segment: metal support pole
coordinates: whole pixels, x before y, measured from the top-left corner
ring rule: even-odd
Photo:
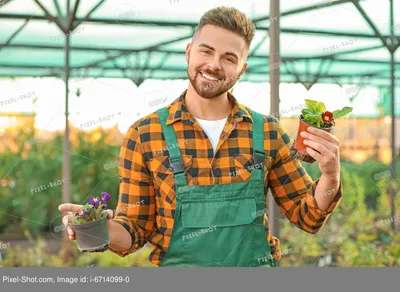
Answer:
[[[70,186],[71,182],[70,157],[69,127],[68,121],[69,99],[69,88],[70,66],[70,34],[66,34],[65,51],[65,128],[63,142],[63,166],[62,170],[63,174],[63,179],[65,179],[62,190],[62,202],[67,203],[71,202]],[[66,261],[70,257],[70,253],[71,243],[69,239],[66,231],[65,230],[63,244],[64,258]],[[70,13],[69,4],[69,0],[67,2],[67,13],[66,17],[68,18]]]
[[[280,63],[280,19],[279,21],[280,13],[280,0],[270,0],[270,15],[271,19],[276,19],[276,21],[272,21],[270,25],[269,35],[270,39],[270,60],[269,64],[270,80],[270,113],[278,118],[279,108],[279,103],[280,67],[276,65]],[[279,221],[280,211],[273,199],[272,195],[269,196],[268,207],[269,207],[268,214],[271,235],[273,235],[279,238],[279,227],[280,219]]]
[[[396,133],[395,126],[396,121],[395,112],[395,52],[397,47],[397,43],[392,43],[395,41],[394,22],[394,13],[393,0],[390,0],[390,27],[391,35],[390,52],[391,60],[390,58],[391,70],[391,155],[392,161],[391,159],[391,164],[393,179],[394,181],[396,178],[396,149],[395,144],[396,140],[395,137]],[[391,214],[391,218],[395,218],[395,190],[393,185],[390,185],[390,196]],[[396,227],[394,220],[390,220],[391,222],[391,227],[394,231]]]

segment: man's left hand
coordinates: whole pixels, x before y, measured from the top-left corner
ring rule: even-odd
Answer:
[[[340,144],[339,140],[333,135],[323,130],[313,127],[309,127],[306,132],[301,132],[300,135],[305,138],[303,143],[307,146],[307,153],[312,157],[319,163],[319,167],[323,176],[337,180],[339,179],[340,169],[340,152],[339,148]]]

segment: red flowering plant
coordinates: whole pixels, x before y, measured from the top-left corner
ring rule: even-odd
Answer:
[[[331,112],[326,110],[324,103],[318,101],[306,99],[306,107],[302,109],[300,117],[298,131],[295,140],[291,149],[291,156],[294,158],[299,159],[306,162],[311,163],[315,161],[312,157],[308,155],[306,149],[307,147],[304,143],[304,138],[300,134],[301,132],[306,131],[308,127],[312,126],[313,127],[319,128],[325,131],[330,132],[335,125],[335,119],[341,118],[347,115],[352,111],[352,107],[343,107],[342,109]]]
[[[352,111],[352,107],[345,107],[339,110],[336,110],[332,112],[327,111],[325,106],[323,102],[306,99],[306,108],[302,109],[301,115],[301,119],[307,123],[314,126],[318,128],[322,128],[329,129],[333,128],[335,124],[335,119],[343,117],[350,113]]]
[[[74,224],[81,224],[90,222],[95,221],[102,218],[107,216],[107,212],[104,211],[108,209],[107,201],[111,200],[111,195],[106,192],[102,192],[101,197],[92,197],[94,196],[89,197],[88,202],[83,206],[81,210],[76,213],[73,217],[71,223]]]

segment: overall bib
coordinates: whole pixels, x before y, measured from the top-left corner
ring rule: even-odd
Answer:
[[[253,167],[251,171],[251,177],[249,181],[226,184],[204,185],[187,185],[183,162],[178,144],[175,132],[172,125],[166,125],[168,111],[165,107],[157,111],[169,151],[171,164],[173,168],[176,190],[176,208],[171,239],[167,252],[159,267],[173,266],[200,267],[276,267],[276,260],[272,257],[263,222],[264,214],[264,142],[263,115],[253,112],[253,162],[260,167]]]

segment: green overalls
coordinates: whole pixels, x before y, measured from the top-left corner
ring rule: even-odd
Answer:
[[[179,147],[173,147],[178,144],[176,136],[172,125],[166,125],[168,111],[165,107],[157,111],[169,151],[171,164],[173,168],[176,188],[176,209],[174,217],[174,224],[170,243],[166,255],[162,258],[161,267],[172,266],[227,267],[276,267],[276,261],[270,253],[270,248],[266,235],[266,230],[263,223],[264,207],[264,142],[263,115],[253,112],[253,167],[251,173],[250,181],[226,184],[204,185],[187,185],[183,161]]]

